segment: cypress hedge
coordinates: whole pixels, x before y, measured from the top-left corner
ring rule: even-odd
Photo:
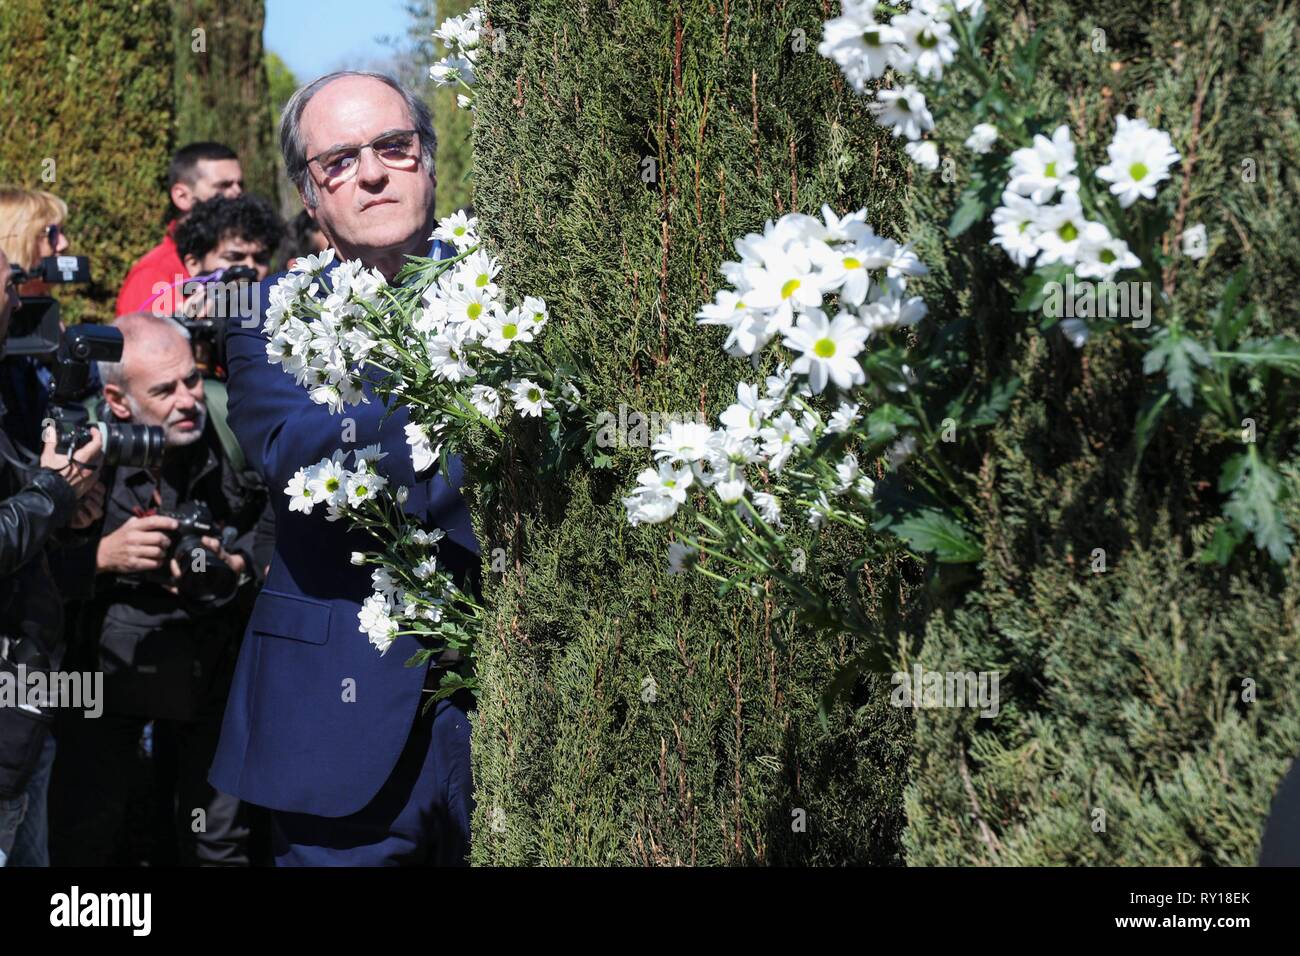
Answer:
[[[164,198],[161,186],[171,146],[172,102],[170,64],[172,51],[170,6],[160,0],[139,0],[133,3],[53,4],[39,0],[7,0],[0,9],[0,182],[52,191],[70,204],[68,226],[74,252],[90,256],[95,287],[63,289],[58,294],[65,320],[111,320],[113,299],[131,261],[157,241]]]
[[[633,419],[605,468],[590,462],[559,481],[541,482],[521,459],[501,477],[508,508],[476,510],[492,618],[479,652],[483,691],[474,726],[477,802],[473,859],[480,864],[898,863],[911,716],[888,705],[887,682],[869,675],[819,721],[820,692],[857,650],[852,638],[798,628],[770,593],[718,595],[702,578],[667,578],[663,543],[653,528],[631,529],[619,499],[632,475],[649,463],[652,428]],[[903,171],[892,147],[815,48],[825,10],[820,2],[711,2],[514,0],[486,5],[494,36],[482,55],[474,145],[475,202],[484,233],[497,246],[512,294],[544,294],[553,317],[547,339],[561,339],[590,365],[589,401],[611,416],[716,414],[732,401],[745,367],[721,354],[719,340],[696,327],[695,310],[710,298],[733,240],[785,211],[868,206],[882,230],[897,218]],[[844,562],[848,551],[810,548],[808,573]]]
[[[1248,545],[1225,567],[1199,560],[1220,519],[1219,469],[1241,439],[1216,433],[1204,417],[1166,414],[1142,457],[1135,451],[1134,422],[1150,390],[1140,357],[1114,337],[1091,341],[1083,351],[1033,329],[1041,316],[1012,311],[1001,280],[1015,270],[1004,262],[980,274],[938,273],[926,291],[933,309],[974,316],[972,376],[1015,373],[1024,383],[1003,420],[991,431],[981,473],[984,492],[978,530],[986,557],[958,605],[920,623],[909,665],[935,671],[1000,671],[1001,712],[992,720],[961,709],[918,709],[905,853],[910,864],[1248,865],[1254,862],[1272,794],[1300,746],[1300,630],[1296,558],[1281,568]],[[1297,24],[1294,5],[1260,0],[1233,5],[1107,0],[1085,5],[1043,0],[1010,8],[991,5],[1000,39],[991,56],[1005,57],[1011,41],[1042,43],[1035,91],[1094,157],[1103,156],[1118,113],[1143,116],[1170,133],[1183,158],[1157,197],[1188,226],[1206,224],[1209,256],[1180,259],[1167,286],[1193,333],[1206,340],[1219,292],[1240,267],[1250,272],[1243,296],[1257,307],[1250,334],[1300,333],[1294,290],[1300,263],[1292,226],[1300,214]],[[942,236],[943,214],[962,187],[961,154],[953,151],[959,174],[949,187],[936,174],[910,207],[923,258],[934,263],[960,246]],[[1296,408],[1273,408],[1261,389],[1247,410],[1261,434],[1300,435]],[[1297,475],[1294,460],[1284,468],[1284,509],[1295,526]],[[967,251],[989,240],[987,226],[963,237]],[[945,140],[958,143],[967,130],[949,130]]]

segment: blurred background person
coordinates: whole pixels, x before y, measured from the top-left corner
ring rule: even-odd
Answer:
[[[329,247],[329,242],[321,230],[319,224],[303,209],[289,222],[280,258],[286,270],[292,269],[297,259],[302,256],[318,254]]]
[[[218,195],[234,199],[242,193],[243,175],[237,154],[227,146],[213,142],[199,142],[182,147],[173,155],[168,171],[169,206],[165,234],[162,240],[132,265],[117,298],[115,312],[119,316],[142,308],[157,295],[161,288],[174,285],[185,277],[185,269],[174,240],[174,231],[196,204]]]
[[[56,536],[64,527],[83,528],[102,516],[103,486],[97,481],[102,439],[98,432],[70,457],[56,450],[53,430],[45,438],[38,457],[14,442],[0,427],[0,668],[16,674],[18,665],[41,670],[57,669],[62,665],[64,631],[63,602],[46,554],[57,542]],[[0,865],[48,866],[48,829],[47,796],[56,746],[47,718],[37,718],[18,706],[0,706]],[[6,253],[0,250],[0,354],[8,337],[10,317],[18,301]],[[0,396],[0,416],[5,408]]]

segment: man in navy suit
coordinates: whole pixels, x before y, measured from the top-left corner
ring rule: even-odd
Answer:
[[[276,510],[275,554],[244,638],[210,779],[215,788],[271,810],[272,842],[277,865],[461,864],[466,858],[473,801],[466,702],[453,697],[424,712],[423,705],[436,682],[436,668],[403,666],[416,645],[399,643],[382,656],[359,629],[357,611],[371,591],[369,569],[350,565],[351,551],[374,549],[374,539],[313,514],[290,513],[284,489],[295,471],[333,453],[379,442],[387,455],[378,465],[393,486],[410,486],[406,512],[448,533],[440,545],[440,563],[459,574],[475,573],[478,548],[459,489],[463,470],[454,458],[448,474],[414,473],[402,409],[386,418],[379,398],[334,415],[268,360],[262,329],[231,320],[228,336],[229,419],[244,451],[268,483]],[[358,259],[392,280],[408,255],[451,256],[454,251],[434,242],[435,140],[429,108],[393,80],[377,74],[346,72],[326,75],[296,91],[284,110],[279,133],[287,170],[311,215],[342,259]],[[263,304],[274,277],[260,289]]]

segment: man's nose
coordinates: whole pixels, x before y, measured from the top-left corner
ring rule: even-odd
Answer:
[[[242,193],[242,185],[238,183],[234,184],[224,191],[224,197],[231,199],[238,198]]]
[[[387,178],[387,169],[380,160],[373,149],[362,149],[357,159],[358,167],[357,177],[359,182],[372,183],[381,182]]]

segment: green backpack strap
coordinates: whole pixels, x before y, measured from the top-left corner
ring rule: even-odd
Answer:
[[[242,473],[246,467],[246,459],[235,435],[227,421],[228,396],[225,382],[215,379],[204,379],[204,393],[209,415],[217,432],[221,444],[227,456],[237,473]]]
[[[83,400],[82,404],[89,416],[88,421],[91,425],[99,422],[98,413],[98,404],[100,399],[97,393]]]

